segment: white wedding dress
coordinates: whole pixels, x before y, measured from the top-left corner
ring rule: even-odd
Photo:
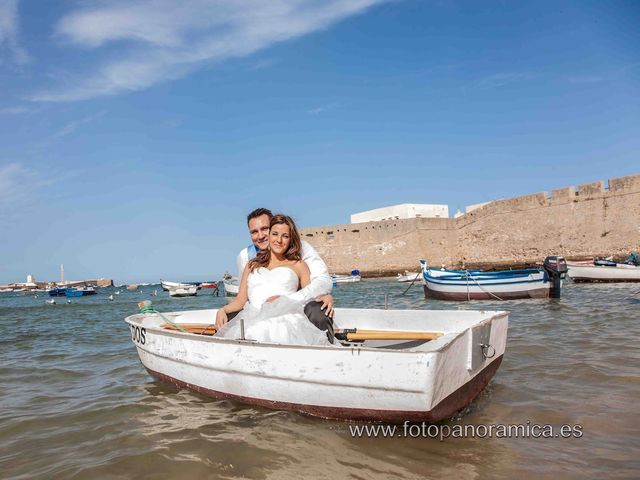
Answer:
[[[296,273],[289,267],[280,266],[270,270],[263,267],[256,269],[248,275],[248,297],[249,301],[238,315],[219,330],[216,336],[236,339],[241,337],[240,319],[244,320],[245,339],[263,342],[285,344],[332,345],[328,340],[325,332],[320,330],[312,324],[304,313],[304,305],[285,296],[298,291],[299,279]],[[265,302],[269,297],[279,295],[278,299],[270,303]]]

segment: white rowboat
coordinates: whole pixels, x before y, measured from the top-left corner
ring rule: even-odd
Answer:
[[[169,290],[169,295],[172,297],[179,297],[196,296],[198,289],[196,285],[182,285],[184,286],[172,287]]]
[[[229,398],[246,403],[279,409],[292,410],[326,418],[396,422],[406,421],[437,421],[450,417],[473,400],[490,381],[502,361],[507,339],[508,311],[460,311],[335,309],[335,329],[352,328],[397,333],[415,332],[433,340],[366,340],[360,343],[330,346],[286,345],[216,337],[168,329],[164,319],[156,313],[142,313],[127,317],[132,339],[143,365],[154,378],[218,398]],[[216,310],[201,310],[163,314],[176,324],[205,327],[215,322]]]
[[[397,281],[400,282],[412,282],[417,281],[421,279],[421,272],[413,272],[405,271],[404,274],[400,274],[400,272],[397,276]]]
[[[574,282],[640,282],[640,267],[627,264],[616,264],[616,266],[604,266],[568,264],[568,275]]]

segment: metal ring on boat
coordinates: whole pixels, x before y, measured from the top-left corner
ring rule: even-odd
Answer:
[[[489,359],[494,357],[496,353],[496,351],[494,347],[489,344],[480,344],[481,350],[482,348],[482,353],[485,359]],[[489,356],[489,353],[492,349],[492,352]]]

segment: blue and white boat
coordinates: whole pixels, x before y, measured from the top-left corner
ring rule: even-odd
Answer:
[[[342,275],[332,274],[330,275],[334,286],[335,286],[339,283],[353,283],[361,281],[361,277],[359,269],[353,269],[350,275]]]
[[[65,297],[78,297],[97,294],[95,288],[91,287],[80,287],[78,288],[72,288],[66,289]]]
[[[53,297],[60,296],[66,296],[67,288],[55,288],[48,290],[48,292],[49,296]]]
[[[566,261],[561,257],[550,256],[545,259],[543,267],[514,270],[507,270],[488,272],[476,270],[470,271],[437,269],[429,267],[426,261],[420,260],[424,282],[425,296],[443,300],[455,300],[459,301],[478,300],[505,300],[529,298],[559,298],[562,280],[566,274],[567,268]]]

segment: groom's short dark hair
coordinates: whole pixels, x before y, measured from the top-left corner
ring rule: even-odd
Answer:
[[[267,215],[271,221],[272,217],[273,219],[273,214],[269,209],[263,208],[257,208],[248,214],[247,219],[247,225],[251,219],[259,217],[263,215]]]

